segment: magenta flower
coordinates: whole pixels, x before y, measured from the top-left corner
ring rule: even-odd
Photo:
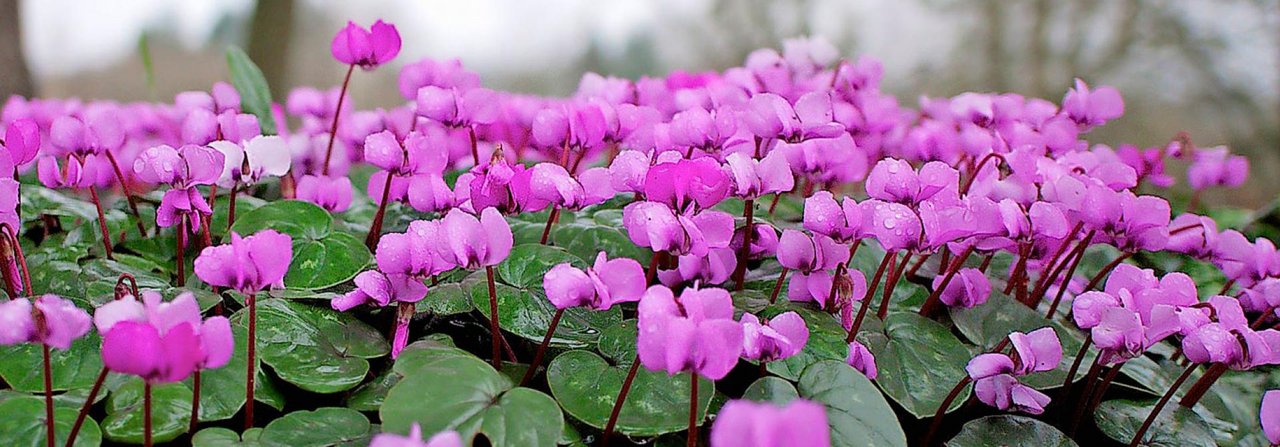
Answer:
[[[3,143],[2,147],[6,150],[11,162],[18,167],[31,162],[39,153],[41,142],[41,134],[37,123],[33,120],[25,118],[12,121],[6,125]]]
[[[708,153],[717,153],[724,149],[737,131],[737,116],[728,110],[713,110],[709,111],[701,107],[695,107],[675,114],[671,119],[668,129],[668,134],[672,143],[679,147],[701,150]]]
[[[573,102],[542,108],[534,117],[531,130],[535,141],[542,147],[559,149],[566,146],[580,150],[594,149],[603,145],[606,134],[609,130],[605,115],[599,105],[583,102]]]
[[[700,158],[692,160],[682,159],[674,162],[660,163],[649,168],[646,174],[644,193],[647,200],[664,204],[673,209],[682,212],[692,209],[705,209],[713,207],[727,197],[732,186],[731,179],[713,158]]]
[[[754,199],[764,195],[790,191],[794,186],[794,179],[789,165],[784,155],[779,152],[773,152],[758,161],[742,153],[734,153],[726,156],[726,167],[733,181],[732,195],[746,199]]]
[[[0,223],[4,223],[13,228],[19,228],[20,223],[17,210],[19,197],[19,182],[9,178],[0,178]]]
[[[388,274],[375,270],[361,272],[354,280],[356,289],[343,295],[334,297],[331,303],[332,308],[339,311],[346,311],[364,304],[372,304],[383,307],[396,303],[416,303],[424,298],[428,290],[427,286],[420,280],[406,274]]]
[[[1068,91],[1063,100],[1062,107],[1064,113],[1084,131],[1103,124],[1107,121],[1120,117],[1124,112],[1124,104],[1120,94],[1114,87],[1105,86],[1092,90],[1081,79],[1076,79],[1074,88]]]
[[[405,65],[401,70],[398,79],[399,90],[404,98],[408,100],[416,99],[418,90],[426,86],[432,86],[462,90],[478,87],[480,83],[479,75],[464,68],[460,60],[454,59],[443,61],[438,61],[431,59],[423,59],[417,62]]]
[[[142,303],[132,296],[105,304],[95,312],[94,323],[103,337],[102,353],[104,366],[112,371],[140,376],[149,383],[165,383],[181,381],[199,369],[216,369],[226,364],[232,355],[233,341],[229,320],[221,316],[201,319],[199,307],[191,293],[183,293],[170,302],[164,302],[159,293],[149,291],[142,294]]]
[[[1219,234],[1216,222],[1211,218],[1188,213],[1177,216],[1169,224],[1169,239],[1165,249],[1173,252],[1186,254],[1201,259],[1207,259],[1213,256],[1218,244]]]
[[[49,189],[70,188],[79,188],[92,184],[92,179],[84,176],[85,164],[96,159],[94,155],[84,156],[85,163],[74,157],[68,157],[65,161],[65,165],[61,165],[56,157],[50,156],[43,156],[38,159],[37,166],[37,175],[42,185]]]
[[[890,203],[873,200],[869,200],[860,204],[866,217],[865,223],[867,230],[886,251],[894,251],[918,248],[921,244],[922,223],[919,217],[912,209],[905,205],[897,203]]]
[[[293,254],[292,237],[272,230],[264,230],[245,238],[233,232],[230,243],[205,248],[194,262],[194,271],[205,282],[214,286],[231,288],[245,294],[254,294],[266,288],[274,286],[283,286],[283,279],[288,270]]]
[[[69,349],[72,342],[86,334],[90,327],[90,316],[69,300],[50,294],[46,294],[36,299],[24,298],[16,298],[0,303],[0,347],[22,343],[40,343],[63,350]]]
[[[512,181],[515,176],[526,168],[522,165],[511,165],[502,156],[496,156],[487,164],[473,167],[470,171],[460,176],[457,181],[457,199],[461,201],[469,200],[473,210],[479,211],[488,208],[495,208],[501,212],[512,212],[519,211],[518,204],[514,197]]]
[[[958,185],[959,173],[953,168],[941,162],[930,162],[923,165],[918,172],[907,162],[899,159],[887,158],[878,162],[872,169],[866,180],[866,192],[871,198],[890,202],[914,205],[940,194],[950,197],[958,196]]]
[[[1195,151],[1193,160],[1187,171],[1189,185],[1195,190],[1201,190],[1216,186],[1224,186],[1230,188],[1236,188],[1242,185],[1247,178],[1249,167],[1247,158],[1239,155],[1231,155],[1226,146],[1207,149],[1202,149]]]
[[[602,251],[598,255],[593,266],[584,271],[565,263],[556,265],[545,274],[543,281],[543,288],[548,299],[559,309],[581,306],[594,310],[607,310],[618,303],[639,301],[645,290],[645,273],[642,266],[634,260],[627,258],[606,259],[606,253]]]
[[[804,205],[803,227],[808,230],[828,237],[842,243],[848,243],[868,235],[864,230],[864,217],[863,210],[855,200],[849,197],[843,197],[839,203],[830,192],[820,191],[805,199]]]
[[[1049,397],[1031,387],[1024,385],[1011,375],[1007,374],[1001,374],[975,381],[974,392],[981,402],[1003,411],[1023,412],[1034,415],[1042,414],[1045,406],[1051,401]]]
[[[645,180],[652,161],[650,156],[644,152],[633,150],[625,150],[618,154],[608,168],[612,188],[619,192],[634,192],[639,193],[644,192]]]
[[[1280,444],[1280,390],[1269,390],[1264,393],[1259,413],[1260,423],[1266,437],[1271,444]]]
[[[298,180],[296,192],[297,199],[315,204],[332,213],[339,213],[345,211],[350,207],[353,197],[353,187],[348,177],[339,176],[304,175]]]
[[[1047,326],[1027,334],[1016,332],[1010,334],[1009,339],[1013,347],[1012,355],[997,353],[985,353],[974,357],[965,368],[974,383],[974,392],[982,402],[1001,410],[1040,414],[1049,401],[1049,397],[1019,382],[1016,377],[1036,372],[1050,371],[1057,367],[1062,357],[1062,348],[1055,331]]]
[[[697,283],[717,285],[729,280],[737,265],[737,254],[733,249],[727,247],[723,248],[712,248],[706,256],[683,255],[678,257],[676,268],[667,270],[659,270],[657,275],[660,282],[669,287],[677,287],[682,284]]]
[[[808,341],[809,331],[803,319],[796,312],[790,311],[762,321],[752,313],[744,313],[740,320],[743,327],[743,344],[742,358],[767,362],[786,359],[798,353]]]
[[[401,46],[401,38],[394,25],[377,20],[369,29],[365,29],[349,21],[346,26],[337,33],[331,42],[331,52],[333,57],[340,62],[347,65],[357,65],[366,70],[370,70],[395,58],[399,53]]]
[[[498,95],[491,90],[483,88],[473,88],[461,90],[454,88],[443,88],[429,85],[418,89],[416,97],[416,114],[449,127],[456,128],[493,123],[498,117]]]
[[[375,259],[379,270],[388,274],[401,274],[423,278],[445,272],[456,267],[445,259],[439,249],[439,242],[441,238],[441,224],[439,220],[429,221],[418,220],[411,223],[405,233],[392,233],[384,235],[380,240],[375,253]]]
[[[952,307],[971,308],[985,303],[991,294],[992,288],[989,280],[984,273],[975,268],[962,268],[939,296],[943,303]],[[938,288],[944,280],[945,275],[936,275],[933,281],[933,287]]]
[[[844,132],[844,126],[835,122],[830,95],[826,92],[810,92],[800,97],[793,105],[784,98],[773,93],[762,93],[751,97],[747,109],[740,118],[752,134],[763,139],[773,139],[796,143],[810,139],[833,138]]]
[[[677,214],[667,206],[656,202],[640,201],[626,206],[623,211],[623,223],[631,240],[637,245],[661,252],[667,252],[676,256],[688,255],[698,257],[706,256],[713,249],[728,247],[734,232],[733,217],[723,212],[708,210],[689,217],[683,214]]]
[[[505,260],[510,253],[513,243],[513,236],[507,222],[497,210],[487,207],[480,215],[479,219],[472,215],[457,209],[450,210],[440,222],[441,238],[438,250],[446,261],[465,269],[472,270],[482,267],[490,267],[495,266]]]
[[[747,259],[761,259],[774,256],[777,252],[779,241],[779,235],[776,229],[772,226],[766,223],[756,223],[752,225],[751,245],[748,250]],[[736,253],[741,249],[747,230],[745,226],[735,230],[733,238],[730,244],[730,248]]]
[[[528,212],[540,211],[552,205],[570,209],[578,209],[588,205],[600,203],[613,196],[607,184],[596,186],[604,187],[607,192],[603,195],[595,194],[589,195],[585,187],[559,164],[544,162],[527,169],[517,172],[511,181],[511,191],[521,210]],[[595,180],[600,179],[594,175],[601,171],[594,171],[591,177]]]
[[[187,219],[187,231],[194,234],[199,232],[203,216],[211,216],[213,211],[196,187],[200,185],[210,185],[217,181],[224,169],[225,159],[223,153],[205,146],[185,145],[178,149],[165,145],[161,145],[144,150],[134,161],[134,171],[138,179],[151,184],[168,184],[173,188],[165,193],[156,212],[156,224],[163,228],[172,227],[182,219]]]
[[[721,409],[712,427],[710,442],[712,447],[775,447],[798,446],[829,447],[831,432],[823,406],[803,399],[796,399],[781,408],[768,402],[757,403],[745,400],[731,400]]]
[[[380,433],[372,438],[369,447],[460,447],[464,445],[457,431],[449,430],[437,433],[424,442],[422,438],[421,426],[415,422],[411,427],[408,436],[400,436],[388,433]]]
[[[743,328],[733,317],[732,301],[728,292],[722,289],[685,289],[678,298],[666,286],[652,286],[644,293],[639,306],[639,333],[637,343],[639,359],[647,369],[675,374],[684,371],[690,371],[713,380],[720,380],[735,366],[742,350]]]
[[[855,340],[849,343],[846,359],[846,363],[862,373],[870,380],[875,380],[878,375],[878,371],[874,355],[861,343]]]
[[[51,155],[61,156],[74,154],[80,156],[95,154],[100,154],[104,151],[118,149],[124,144],[125,134],[118,120],[111,115],[103,113],[93,115],[84,120],[71,116],[63,116],[54,120],[50,129]]]

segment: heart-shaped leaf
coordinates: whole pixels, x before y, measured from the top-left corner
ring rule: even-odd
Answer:
[[[628,369],[611,366],[602,358],[590,351],[574,350],[558,355],[548,367],[547,378],[552,393],[563,408],[576,419],[596,428],[603,428],[606,424]],[[617,422],[616,432],[636,436],[653,436],[687,429],[688,419],[690,378],[687,373],[674,376],[639,368]],[[714,391],[714,383],[702,377],[699,383],[699,420],[705,417]]]
[[[876,383],[896,402],[917,418],[921,418],[933,415],[944,399],[961,379],[967,376],[964,368],[972,356],[970,349],[956,338],[947,327],[911,312],[896,312],[890,314],[884,322],[884,332],[876,334],[867,333],[868,348],[875,356],[879,373]],[[962,405],[969,393],[966,389],[952,404],[948,411],[952,411]]]
[[[113,391],[107,401],[107,416],[102,422],[102,429],[109,440],[123,443],[142,444],[144,437],[144,384],[140,378],[130,377],[126,383]],[[192,393],[186,386],[180,383],[152,385],[152,434],[154,442],[167,442],[175,439],[188,430],[191,410]]]
[[[348,446],[365,446],[372,436],[371,425],[366,417],[358,411],[345,408],[326,407],[310,411],[302,411],[292,412],[270,422],[262,431],[259,442],[265,446],[315,447]]]
[[[229,362],[221,368],[201,371],[200,418],[202,422],[223,420],[231,418],[244,406],[245,398],[247,355],[247,328],[241,325],[233,325],[232,330],[235,338],[233,354]],[[259,366],[255,383],[255,401],[260,402],[279,410],[284,407],[284,397],[274,384],[273,379]],[[191,378],[184,382],[190,389],[195,383]]]
[[[778,405],[784,405],[799,397],[798,392],[791,382],[781,378],[772,376],[765,376],[755,381],[747,388],[742,397],[744,399],[760,402],[769,402]]]
[[[295,239],[320,239],[332,233],[332,217],[323,208],[308,202],[297,200],[279,200],[264,205],[246,213],[238,213],[235,223],[231,226],[231,230],[243,236],[248,236],[265,229],[272,229],[291,236]]]
[[[526,388],[512,389],[512,381],[496,371],[484,361],[464,351],[431,341],[421,341],[411,345],[403,352],[393,368],[405,377],[390,390],[379,412],[384,431],[405,434],[412,423],[419,423],[425,436],[449,429],[458,431],[469,445],[477,434],[483,434],[493,446],[513,446],[554,445],[562,434],[564,423],[563,416],[554,400],[542,393]]]
[[[335,393],[353,388],[362,382],[369,369],[368,359],[384,356],[391,350],[387,341],[373,328],[350,315],[319,307],[282,299],[266,299],[257,303],[258,352],[263,362],[271,366],[280,378],[305,390],[317,393]],[[233,315],[233,321],[242,325],[246,324],[247,308]]]
[[[430,286],[426,297],[415,305],[415,311],[419,313],[426,312],[431,312],[441,316],[446,316],[469,312],[473,309],[470,289],[475,281],[460,283],[447,283]]]
[[[634,259],[644,265],[648,263],[653,254],[652,250],[636,246],[628,237],[621,227],[610,227],[589,223],[576,222],[568,225],[557,225],[553,231],[553,237],[554,245],[561,247],[580,258],[593,260],[599,252],[603,251],[609,254],[610,258],[617,258],[622,257]]]
[[[834,316],[807,306],[793,303],[786,303],[769,309],[762,315],[771,317],[785,310],[797,312],[805,321],[810,331],[809,340],[801,351],[795,355],[783,360],[771,362],[766,366],[769,372],[792,381],[798,380],[802,372],[811,365],[823,360],[832,360],[843,361],[848,355],[848,344],[844,342],[848,333]],[[865,318],[858,337],[863,343],[867,343],[868,334],[880,333],[881,325],[874,315],[869,313]]]
[[[27,395],[0,400],[0,437],[6,446],[21,447],[42,447],[46,445],[47,430],[46,425],[46,407],[42,398]],[[54,419],[55,444],[59,446],[65,445],[75,419],[78,413],[76,409],[55,406]],[[76,438],[74,447],[95,447],[101,444],[102,434],[98,424],[91,418],[86,418]]]
[[[568,263],[579,268],[584,268],[588,265],[583,259],[570,253],[562,248],[536,244],[524,244],[515,246],[506,260],[497,266],[495,270],[499,278],[505,283],[520,288],[540,288],[546,272],[556,265],[563,263]]]
[[[1077,447],[1076,443],[1052,425],[1028,417],[1011,415],[993,415],[970,421],[963,426],[959,434],[947,442],[947,446],[962,447],[983,447],[996,445],[1010,447]]]
[[[826,360],[816,363],[806,368],[797,385],[800,397],[822,403],[826,408],[827,419],[832,431],[832,445],[837,447],[850,446],[906,446],[906,437],[892,409],[874,385],[862,374],[843,362]]]
[[[1217,444],[1204,420],[1192,410],[1172,403],[1165,406],[1160,415],[1148,430],[1139,444],[1145,446],[1216,446]],[[1128,444],[1154,407],[1154,401],[1111,400],[1101,403],[1093,415],[1095,421],[1099,429],[1110,438],[1121,443]]]
[[[100,340],[95,332],[74,341],[69,350],[50,349],[51,367],[53,391],[62,391],[75,388],[89,388],[96,379],[102,366],[99,350]],[[0,347],[0,376],[15,390],[28,393],[43,393],[42,346],[37,344],[25,343],[23,344]]]
[[[306,289],[323,289],[347,282],[353,278],[373,261],[373,256],[361,240],[347,233],[332,233],[318,240],[295,240],[293,245],[294,249],[294,259],[284,280],[288,287]]]

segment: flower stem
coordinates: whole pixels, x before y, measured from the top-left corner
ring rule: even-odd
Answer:
[[[933,417],[928,430],[920,442],[919,446],[929,446],[932,439],[939,428],[947,410],[951,404],[971,381],[971,377],[966,374],[949,393],[938,408]]]
[[[689,415],[689,422],[687,436],[687,447],[696,447],[698,442],[697,411],[699,374],[695,371],[691,372]]]
[[[1134,254],[1130,252],[1123,253],[1102,269],[1093,277],[1084,290],[1086,292],[1093,290],[1099,285],[1100,285],[1103,279],[1121,263],[1133,255]]]
[[[881,278],[886,268],[892,261],[896,259],[896,252],[888,251],[884,256],[868,286],[868,290],[863,298],[861,306],[857,315],[852,323],[846,338],[846,343],[853,342],[868,310],[870,302],[876,291]]]
[[[563,309],[558,309],[553,316],[550,322],[547,332],[537,350],[528,370],[527,370],[520,383],[520,387],[526,385],[533,376],[536,370],[540,365],[546,350],[556,330],[565,310]]]
[[[193,388],[192,407],[188,432],[193,436],[196,432],[199,424],[199,416],[201,389],[201,372],[198,368],[193,375]]]
[[[881,302],[876,316],[882,320],[887,316],[890,300],[897,283],[899,282],[908,266],[907,264],[912,254],[910,250],[905,252],[901,261],[896,261],[896,257],[890,259],[894,260],[889,266],[890,276],[886,278],[886,284]]]
[[[497,297],[496,297],[495,274],[492,267],[488,266],[486,269],[489,297],[490,311],[490,328],[492,335],[492,363],[495,370],[501,371],[502,366],[501,359],[501,347],[504,342],[499,323]]]
[[[1069,391],[1073,380],[1088,350],[1092,343],[1092,333],[1090,330],[1087,334],[1085,339],[1077,353],[1063,384],[1063,393],[1062,398],[1065,398]]]
[[[328,176],[329,170],[330,162],[340,114],[345,98],[345,97],[355,64],[349,66],[344,79],[334,113],[329,136],[324,163],[322,170],[322,175]]]
[[[177,287],[185,287],[185,261],[184,263],[187,234],[187,219],[183,217],[179,219],[176,237],[176,259]]]
[[[479,166],[480,164],[478,152],[478,142],[474,127],[470,126],[467,127],[469,135],[470,145],[471,152],[473,156],[473,162],[474,166]]]
[[[745,228],[742,245],[739,251],[737,263],[733,276],[736,285],[735,290],[739,291],[743,290],[745,283],[744,279],[747,268],[747,260],[750,250],[751,239],[753,235],[754,205],[754,200],[748,199],[744,201],[744,209],[743,213],[745,221]]]
[[[770,296],[770,304],[775,303],[783,284],[785,279],[787,275],[788,269],[785,267],[783,267],[781,273],[780,273]]]
[[[1207,369],[1205,373],[1196,381],[1185,395],[1180,400],[1179,405],[1188,408],[1194,407],[1218,379],[1226,372],[1228,368],[1225,364],[1219,363],[1215,363]]]
[[[90,185],[88,188],[92,201],[96,209],[98,218],[98,222],[107,259],[114,259],[112,249],[112,243],[105,219],[105,215],[95,186]]]
[[[1171,399],[1173,395],[1189,377],[1198,365],[1193,363],[1180,375],[1156,404],[1149,415],[1137,431],[1129,444],[1129,447],[1136,447],[1142,438],[1160,414],[1163,408]]]
[[[55,431],[54,408],[52,381],[50,346],[46,343],[42,343],[42,355],[43,379],[46,416],[46,435],[47,445],[50,447],[55,447]]]
[[[941,302],[940,297],[943,291],[947,288],[954,277],[963,266],[968,257],[973,253],[974,248],[971,244],[961,253],[951,265],[947,267],[946,275],[937,288],[935,288],[921,306],[919,313],[921,316],[930,317],[938,311]]]
[[[238,189],[238,182],[233,184],[229,193],[228,214],[228,232],[229,232],[236,219],[236,208]]]
[[[368,233],[365,240],[365,245],[372,251],[376,249],[380,237],[387,205],[389,201],[389,194],[394,176],[390,171],[387,171],[386,179],[383,189],[378,209],[373,219]]]
[[[637,356],[633,361],[623,382],[602,435],[602,446],[607,447],[612,436],[621,410],[640,366],[640,361]]]
[[[76,419],[72,426],[65,445],[67,447],[72,447],[87,415],[95,401],[108,374],[108,370],[104,367],[100,372],[91,388],[86,400],[81,407]]]
[[[249,311],[248,323],[247,350],[246,383],[245,430],[253,427],[254,423],[254,402],[256,370],[256,294],[249,294],[246,299],[246,303]]]
[[[1072,265],[1068,269],[1060,285],[1057,293],[1045,317],[1051,320],[1063,298],[1073,276],[1080,263],[1083,259],[1086,251],[1096,232],[1090,231],[1078,245],[1074,252],[1074,259],[1070,253],[1058,267],[1060,268],[1069,262]],[[1030,299],[1033,305],[1040,303],[1049,286],[1054,281],[1055,272],[1038,292]]]
[[[774,214],[774,212],[782,196],[782,193],[775,193],[773,198],[768,208],[767,215],[771,218]]]
[[[151,384],[144,382],[144,447],[152,447],[152,393]]]
[[[121,186],[122,192],[126,199],[129,207],[135,219],[140,237],[146,238],[146,231],[139,212],[135,197],[132,194],[116,159],[109,149],[104,152],[113,169],[118,182]]]
[[[1031,295],[1038,300],[1040,292],[1046,281],[1052,281],[1051,277],[1056,277],[1057,273],[1062,267],[1059,263],[1061,257],[1076,237],[1083,227],[1083,221],[1075,225],[1050,258],[1048,264],[1045,264],[1042,275],[1038,279]],[[1037,303],[1027,303],[1029,306],[1034,308]],[[1044,274],[1053,272],[1049,275]]]
[[[560,211],[559,205],[553,205],[553,207],[549,214],[539,242],[542,245],[546,245],[549,238],[549,235],[553,225],[558,218]]]
[[[654,282],[659,264],[661,260],[661,255],[666,252],[654,252],[651,258],[646,274],[646,285],[654,284]]]
[[[1084,390],[1076,404],[1074,413],[1067,433],[1073,437],[1084,415],[1089,399],[1095,389],[1098,376],[1102,368],[1102,356],[1099,355],[1092,364],[1084,381]]]

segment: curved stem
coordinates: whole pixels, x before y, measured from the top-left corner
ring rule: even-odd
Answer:
[[[87,415],[95,401],[108,374],[108,370],[104,367],[100,372],[91,388],[86,400],[81,407],[69,433],[65,446],[72,447]]]
[[[890,276],[886,278],[886,284],[877,314],[877,317],[883,320],[887,315],[890,301],[896,285],[900,280],[907,266],[908,262],[913,253],[909,250],[905,252],[901,261],[896,261],[896,257],[890,258],[894,261],[889,265]]]
[[[1142,438],[1160,414],[1163,408],[1171,399],[1173,395],[1189,377],[1198,365],[1193,363],[1180,375],[1156,404],[1151,412],[1135,434],[1129,444],[1129,447],[1136,447]]]
[[[977,176],[988,161],[995,158],[1002,162],[1007,163],[1006,159],[1001,155],[995,152],[991,152],[982,158],[971,173],[969,177],[962,187],[960,194],[966,196]]]
[[[194,436],[199,425],[199,416],[201,389],[201,372],[198,368],[193,375],[193,394],[191,407],[192,407],[188,432],[190,435]]]
[[[666,252],[656,252],[652,255],[646,274],[646,285],[654,284],[658,267],[661,260],[661,255]]]
[[[1083,258],[1090,242],[1095,234],[1092,230],[1078,245],[1074,252],[1067,257],[1059,267],[1071,262],[1071,266],[1067,271],[1061,283],[1055,298],[1051,304],[1046,317],[1051,319],[1065,294],[1066,291],[1075,272]],[[1045,284],[1044,288],[1030,298],[1032,303],[1038,304],[1043,296],[1047,291],[1048,286],[1053,280],[1057,273],[1054,273]]]
[[[782,193],[775,193],[773,198],[768,208],[767,215],[771,218],[774,214],[775,209],[779,202],[782,195]]]
[[[470,146],[471,152],[473,156],[473,160],[474,166],[480,166],[478,151],[478,142],[474,127],[468,125],[467,129],[469,134]]]
[[[1102,367],[1102,356],[1099,355],[1092,364],[1085,379],[1084,390],[1076,404],[1074,413],[1067,433],[1073,437],[1084,415],[1089,398],[1092,394],[1095,388],[1097,379]]]
[[[98,223],[102,237],[105,252],[107,259],[114,259],[112,249],[112,243],[105,219],[105,215],[95,186],[90,185],[88,188],[92,201],[96,208],[98,219]]]
[[[144,447],[152,447],[152,393],[151,384],[144,382]]]
[[[378,209],[373,219],[368,233],[365,240],[365,246],[372,251],[376,249],[381,233],[386,208],[389,201],[389,193],[394,175],[388,170]]]
[[[559,205],[554,205],[548,216],[546,223],[539,242],[542,245],[546,245],[549,238],[549,235],[553,225],[558,218],[560,211]]]
[[[43,378],[46,418],[46,439],[48,447],[55,447],[55,431],[54,408],[52,381],[50,346],[46,343],[42,343],[42,356]]]
[[[868,286],[868,290],[864,296],[859,311],[852,324],[846,338],[846,343],[853,342],[857,334],[868,310],[870,302],[876,291],[881,278],[886,268],[896,257],[896,252],[886,252],[871,281]]]
[[[135,197],[132,194],[121,169],[116,159],[109,149],[104,152],[113,169],[114,173],[135,219],[140,237],[146,238],[146,231],[139,212]]]
[[[754,232],[753,228],[754,212],[754,200],[748,199],[744,201],[744,209],[743,213],[745,221],[745,228],[743,236],[743,242],[738,254],[737,264],[732,278],[735,282],[735,290],[739,291],[743,290],[745,283],[745,276],[750,249],[751,240]]]
[[[534,375],[536,370],[540,365],[546,350],[556,330],[565,310],[563,309],[558,309],[553,316],[549,324],[549,328],[537,350],[528,370],[527,370],[520,383],[520,386],[524,386]]]
[[[697,417],[698,387],[699,377],[698,372],[694,371],[690,373],[691,380],[690,387],[689,422],[687,436],[687,447],[696,447],[698,440],[698,424]]]
[[[185,251],[187,240],[187,219],[183,217],[179,219],[176,237],[176,257],[177,287],[185,287]]]
[[[1226,365],[1221,363],[1215,363],[1199,378],[1182,398],[1179,402],[1179,405],[1188,408],[1194,407],[1213,385],[1228,369]]]
[[[783,284],[785,279],[787,275],[788,269],[785,267],[783,267],[781,273],[780,273],[770,296],[769,302],[771,304],[775,303]]]
[[[1044,282],[1050,280],[1050,276],[1045,274],[1052,272],[1052,276],[1056,276],[1055,268],[1060,269],[1059,260],[1078,234],[1083,228],[1083,221],[1075,225],[1050,258],[1048,264],[1045,264],[1041,276],[1039,277],[1033,290],[1032,297],[1039,298],[1039,294]],[[1031,305],[1034,309],[1034,304]]]
[[[227,229],[229,233],[235,221],[236,217],[236,208],[238,189],[238,181],[232,185],[229,195],[228,212],[228,222]]]
[[[605,427],[602,437],[602,446],[607,447],[612,436],[620,413],[631,387],[640,366],[640,361],[637,356],[633,361],[623,382]]]
[[[940,298],[941,294],[948,286],[958,272],[963,266],[968,257],[973,253],[974,247],[971,245],[964,250],[950,266],[945,266],[947,270],[943,279],[939,286],[935,288],[921,306],[919,313],[921,316],[930,317],[936,313],[941,303]]]
[[[344,79],[334,113],[329,136],[324,162],[322,169],[322,175],[327,176],[329,171],[330,162],[340,114],[345,99],[345,95],[355,66],[354,64],[349,66]]]
[[[949,393],[936,411],[933,417],[928,430],[922,439],[919,445],[927,447],[940,426],[946,411],[955,399],[971,381],[970,376],[965,375]]]
[[[492,266],[487,266],[486,271],[488,286],[490,310],[490,328],[492,336],[492,364],[495,370],[501,371],[502,366],[501,359],[501,347],[504,342],[499,323],[497,296],[496,298],[495,274]]]
[[[1081,348],[1077,352],[1075,358],[1063,384],[1063,393],[1062,398],[1065,398],[1069,391],[1071,385],[1082,361],[1092,343],[1092,333],[1091,331],[1087,333],[1086,338],[1082,344]]]
[[[1084,290],[1086,292],[1094,290],[1109,273],[1125,260],[1132,256],[1133,252],[1124,252],[1110,263],[1108,264],[1093,277]]]
[[[254,401],[256,370],[256,294],[249,294],[246,299],[246,303],[249,311],[248,324],[246,382],[245,425],[246,430],[253,427],[254,423]]]

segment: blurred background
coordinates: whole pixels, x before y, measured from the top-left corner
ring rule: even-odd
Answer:
[[[868,54],[884,62],[884,88],[912,107],[920,96],[950,96],[966,91],[1006,91],[1059,100],[1077,76],[1092,84],[1116,85],[1126,97],[1127,115],[1089,136],[1091,141],[1112,144],[1163,145],[1179,131],[1188,131],[1198,146],[1226,145],[1250,157],[1253,177],[1243,191],[1221,192],[1208,198],[1251,208],[1272,201],[1280,189],[1280,2],[1278,0],[467,0],[181,0],[0,0],[0,94],[123,100],[170,100],[179,91],[209,88],[213,82],[228,78],[223,52],[228,45],[243,46],[264,71],[278,101],[291,88],[303,85],[326,87],[340,82],[345,68],[329,56],[329,39],[349,19],[365,25],[380,17],[395,24],[404,38],[403,52],[391,66],[354,77],[351,96],[360,108],[400,103],[395,81],[399,66],[423,57],[459,58],[491,88],[548,95],[569,95],[585,71],[628,77],[665,74],[672,70],[719,70],[742,63],[748,53],[760,47],[780,47],[783,38],[806,35],[825,37],[850,58]]]

